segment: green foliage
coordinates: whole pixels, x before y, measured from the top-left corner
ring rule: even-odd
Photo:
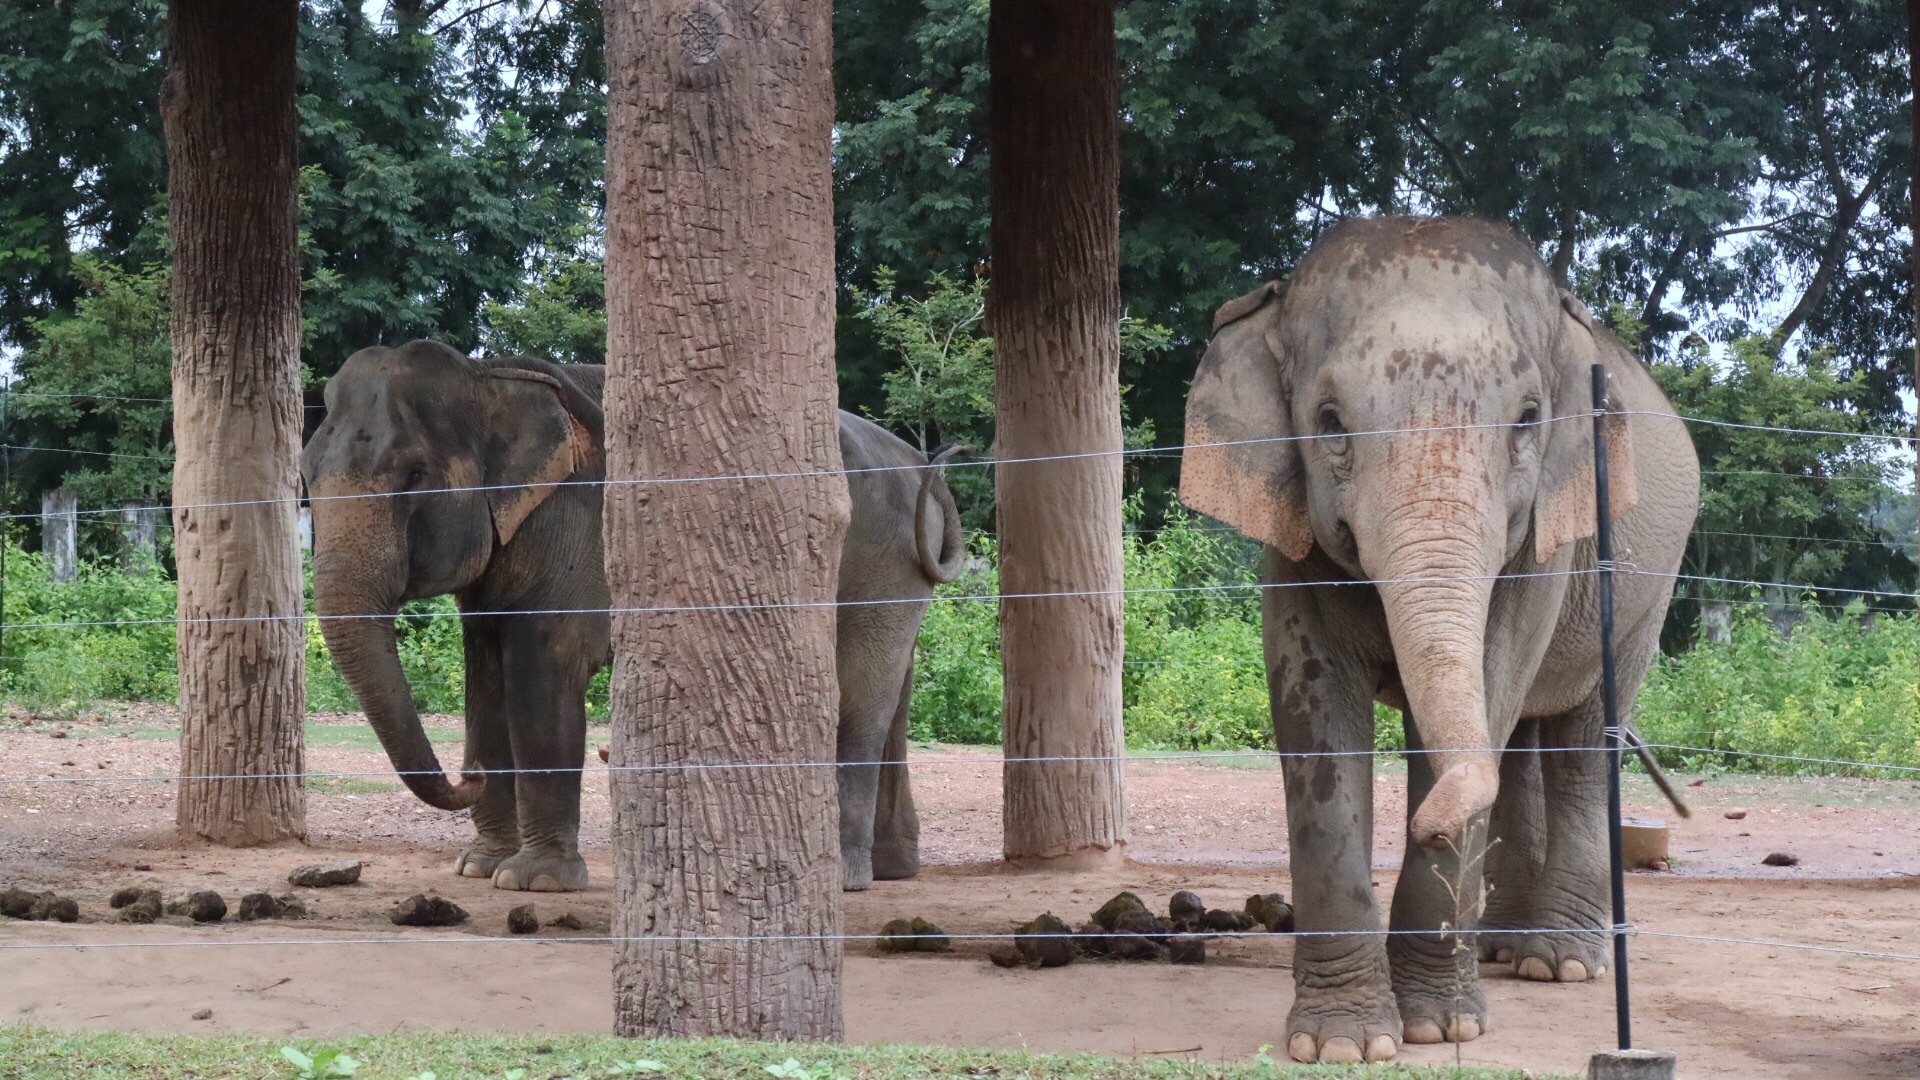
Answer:
[[[1867,390],[1865,375],[1841,375],[1827,351],[1806,352],[1794,362],[1782,361],[1766,339],[1746,338],[1736,342],[1728,363],[1658,364],[1655,374],[1680,413],[1713,421],[1837,433],[1824,436],[1699,424],[1689,425],[1704,471],[1701,509],[1682,570],[1692,575],[1847,589],[1911,592],[1916,579],[1913,559],[1875,526],[1877,512],[1902,502],[1893,481],[1904,478],[1906,465],[1888,453],[1883,442],[1845,436],[1885,432],[1885,426],[1857,406]],[[1745,586],[1682,581],[1667,639],[1671,648],[1680,641],[1679,631],[1697,617],[1696,597],[1722,599],[1745,595]],[[1775,588],[1767,596],[1777,607],[1791,603],[1794,590]],[[1821,597],[1828,604],[1845,602],[1845,593]]]
[[[1639,696],[1635,724],[1649,742],[1920,768],[1920,620],[1914,616],[1884,617],[1862,627],[1858,605],[1837,614],[1815,613],[1784,638],[1760,610],[1749,607],[1736,616],[1730,644],[1705,643],[1680,656],[1661,659]],[[1658,756],[1668,766],[1795,774],[1886,776],[1885,770],[1660,749]]]
[[[482,341],[487,350],[496,355],[523,355],[565,363],[605,363],[606,336],[603,266],[596,260],[570,259],[537,276],[518,300],[510,304],[490,300],[484,307]]]
[[[310,1054],[290,1045],[282,1045],[279,1055],[292,1065],[298,1080],[332,1080],[354,1076],[359,1067],[359,1062],[339,1049],[330,1047],[318,1047]]]
[[[163,265],[130,272],[89,254],[74,259],[73,274],[82,292],[73,309],[30,320],[34,343],[19,361],[24,377],[7,396],[13,441],[58,448],[17,453],[15,478],[33,488],[64,482],[84,507],[110,507],[126,503],[163,504],[171,488],[172,453],[168,273]],[[103,554],[116,553],[121,537],[116,518],[82,517],[87,547]]]
[[[71,712],[99,700],[173,700],[177,692],[174,627],[175,587],[159,574],[132,574],[83,562],[72,582],[54,584],[46,560],[9,543],[5,552],[4,613],[8,626],[0,643],[0,693],[40,712]],[[139,625],[39,626],[32,624],[127,623]]]

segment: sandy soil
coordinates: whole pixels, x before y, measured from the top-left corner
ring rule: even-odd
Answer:
[[[308,752],[311,771],[368,775],[314,781],[308,845],[235,852],[180,845],[171,835],[171,784],[118,778],[169,775],[176,762],[166,710],[141,709],[61,724],[0,724],[0,777],[91,780],[0,785],[0,885],[59,889],[80,899],[80,925],[0,922],[0,1023],[327,1036],[385,1030],[608,1031],[610,946],[585,940],[608,932],[611,898],[605,771],[590,771],[583,838],[595,883],[584,895],[533,898],[544,918],[572,911],[586,929],[503,941],[506,909],[526,899],[447,872],[469,826],[411,800],[352,718],[319,718]],[[1643,934],[1631,943],[1637,1043],[1678,1051],[1684,1077],[1909,1077],[1920,1073],[1920,963],[1652,934],[1742,938],[1920,955],[1920,786],[1909,782],[1801,781],[1714,777],[1686,789],[1696,817],[1673,823],[1674,872],[1631,876],[1628,907]],[[890,918],[919,914],[956,933],[996,933],[1048,909],[1077,922],[1120,887],[1160,902],[1181,887],[1228,907],[1254,892],[1290,891],[1278,773],[1262,763],[1139,762],[1128,769],[1133,861],[1122,870],[1074,875],[1010,872],[997,865],[999,770],[986,751],[935,749],[915,753],[927,872],[845,898],[848,933],[871,933]],[[878,957],[864,942],[848,946],[846,1015],[849,1039],[1244,1060],[1278,1040],[1291,994],[1288,939],[1214,941],[1205,968],[1084,963],[1043,972],[997,970],[985,960],[986,942],[962,942],[951,956]],[[1589,1052],[1612,1044],[1611,983],[1541,987],[1492,964],[1483,969],[1494,1025],[1489,1035],[1457,1049],[1461,1061],[1580,1073]],[[179,918],[140,927],[105,922],[110,891],[136,882],[170,894],[211,887],[229,899],[259,888],[280,892],[292,866],[342,856],[366,861],[360,885],[302,892],[314,917],[296,922],[194,926]],[[474,914],[460,930],[399,931],[384,916],[397,898],[434,889]],[[1385,895],[1398,862],[1405,789],[1398,771],[1381,770],[1375,880]],[[1629,813],[1673,819],[1647,784],[1629,781]],[[220,945],[214,948],[6,948],[21,945],[149,945],[173,942]],[[1456,1047],[1407,1047],[1402,1060],[1452,1062]],[[1799,855],[1797,868],[1762,866],[1771,850]],[[426,972],[458,992],[422,992]],[[441,743],[442,760],[457,760],[457,742]]]

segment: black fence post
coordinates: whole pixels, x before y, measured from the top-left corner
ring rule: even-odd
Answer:
[[[1597,362],[1592,368],[1593,422],[1597,557],[1602,663],[1602,698],[1608,760],[1608,813],[1613,944],[1618,1048],[1623,1051],[1632,1049],[1627,950],[1624,928],[1626,924],[1622,843],[1621,770],[1622,733],[1618,710],[1614,645],[1614,559],[1610,513],[1606,411],[1608,387],[1606,366]]]

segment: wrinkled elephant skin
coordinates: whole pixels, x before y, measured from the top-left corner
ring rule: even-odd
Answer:
[[[600,514],[604,474],[603,367],[514,358],[475,361],[442,344],[418,340],[398,348],[368,348],[353,355],[326,387],[327,415],[303,452],[302,467],[313,503],[316,601],[329,649],[406,785],[431,806],[471,810],[478,838],[455,862],[456,872],[514,890],[573,891],[586,887],[587,871],[577,845],[588,682],[611,658]],[[905,769],[906,725],[913,644],[934,586],[958,575],[965,546],[950,493],[924,455],[868,421],[842,412],[839,430],[854,508],[839,581],[840,600],[888,600],[886,604],[841,609],[838,621],[839,755],[839,775],[845,884],[849,889],[918,872],[918,827]],[[451,593],[461,608],[466,674],[466,759],[461,780],[449,780],[428,743],[399,662],[393,619],[404,602]]]
[[[1644,573],[1619,575],[1616,593],[1620,701],[1631,702],[1650,663],[1698,501],[1698,462],[1688,435],[1646,368],[1555,283],[1534,248],[1503,227],[1473,220],[1388,218],[1342,223],[1322,236],[1291,276],[1224,305],[1189,395],[1182,501],[1265,543],[1264,644],[1278,749],[1302,754],[1283,765],[1298,929],[1296,995],[1284,1042],[1297,1061],[1372,1061],[1394,1056],[1401,1042],[1468,1041],[1489,1029],[1474,951],[1442,928],[1474,928],[1527,979],[1586,980],[1605,970],[1605,937],[1576,930],[1607,926],[1605,759],[1601,747],[1591,365],[1609,371],[1609,465],[1615,544]],[[1408,845],[1383,938],[1371,878],[1373,701],[1403,709],[1409,750]]]

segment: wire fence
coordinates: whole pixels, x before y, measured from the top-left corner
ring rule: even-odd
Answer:
[[[1910,600],[1914,594],[1897,590],[1782,582],[1652,570],[1633,565],[1629,558],[1592,567],[1437,578],[1255,582],[1030,592],[983,592],[876,600],[450,611],[409,614],[408,618],[667,614],[784,611],[930,603],[980,603],[1092,597],[1257,595],[1273,589],[1362,587],[1446,581],[1465,583],[1601,575],[1648,577],[1727,590],[1763,590],[1777,594],[1820,593],[1878,600]],[[561,939],[462,934],[456,936],[316,935],[305,937],[0,941],[0,951],[74,949],[270,948],[561,943],[576,945],[778,944],[807,942],[880,943],[896,934],[734,934],[576,935]],[[1000,767],[1026,764],[1283,762],[1289,759],[1407,757],[1489,752],[1480,748],[1262,750],[1021,756],[914,757],[911,769]],[[1499,934],[1629,937],[1810,952],[1874,960],[1920,963],[1920,954],[1744,936],[1699,934],[1643,928],[1617,919],[1609,925],[1499,928]],[[847,470],[853,473],[994,467],[1112,457],[1173,456],[1193,449],[1515,427],[1511,424],[1475,424],[1308,435],[1021,458],[971,460]],[[611,775],[695,771],[833,769],[898,765],[896,760],[631,762],[616,760],[604,765],[490,768],[467,774],[494,777],[603,770]],[[412,773],[304,770],[273,772],[151,775],[130,773],[29,776],[0,773],[0,785],[16,791],[38,785],[394,778]],[[391,619],[391,614],[298,614],[0,623],[0,631],[192,624]],[[1920,773],[1920,767],[1650,741],[1645,749],[1705,756],[1744,757],[1816,767],[1880,770],[1893,777]],[[840,470],[796,470],[783,472],[559,482],[545,487],[599,487],[762,482],[833,475]],[[1851,438],[1897,448],[1914,445],[1913,436],[1786,427],[1683,417],[1686,423],[1808,437]],[[1290,938],[1416,937],[1471,940],[1475,930],[1360,928],[1291,930]],[[373,498],[404,498],[517,489],[536,485],[469,485],[426,489],[310,495],[307,503]],[[1704,477],[1770,476],[1817,482],[1881,482],[1880,476],[1800,474],[1762,470],[1706,470]],[[173,505],[167,510],[190,511],[290,504],[298,499],[277,498]],[[0,451],[69,453],[97,457],[170,460],[172,456],[2,445]],[[950,941],[1007,941],[1024,935],[1013,930],[941,934]],[[1526,746],[1529,753],[1618,753],[1607,746]],[[1831,543],[1818,537],[1702,532],[1724,538]],[[1274,940],[1270,932],[1195,930],[1201,937]],[[60,516],[91,517],[124,513],[117,508],[77,510]],[[1074,939],[1137,937],[1120,932],[1074,933]],[[0,516],[5,521],[37,520],[54,515],[25,513]],[[1773,604],[1773,600],[1733,597],[1715,603]],[[1541,420],[1593,422],[1592,412]],[[88,396],[94,400],[161,403],[166,400]],[[1222,657],[1220,663],[1262,663],[1259,659]],[[1841,540],[1848,545],[1893,547],[1866,540]],[[1171,661],[1120,661],[1126,664],[1163,664]],[[1608,736],[1625,736],[1622,728],[1607,728]],[[1679,597],[1706,603],[1706,596]]]

